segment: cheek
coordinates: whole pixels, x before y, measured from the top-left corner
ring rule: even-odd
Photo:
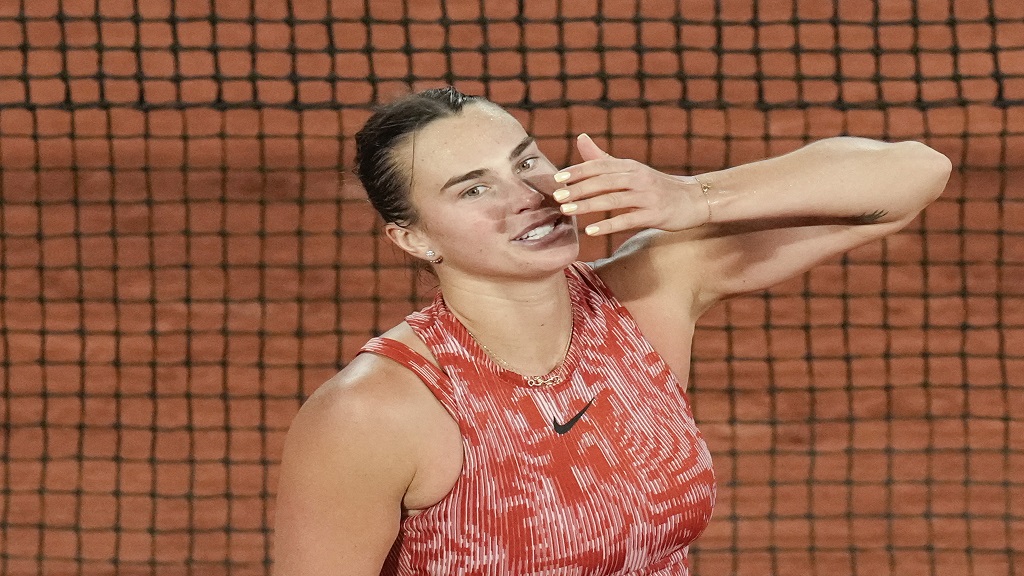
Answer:
[[[473,246],[483,243],[489,235],[503,234],[509,226],[506,219],[507,213],[507,208],[502,202],[480,202],[471,207],[452,207],[429,215],[429,221],[425,222],[425,227],[429,234],[443,236],[472,250]]]
[[[505,201],[499,201],[489,205],[482,211],[482,219],[499,231],[503,231],[507,226],[507,222],[506,217],[508,213],[508,208]]]
[[[467,224],[476,228],[499,229],[507,226],[507,219],[509,215],[509,199],[507,195],[494,190],[488,191],[488,196],[455,208],[452,214],[453,221],[457,222],[461,220],[463,224]]]

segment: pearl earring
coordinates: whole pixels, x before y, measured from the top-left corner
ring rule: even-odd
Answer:
[[[432,250],[428,250],[425,255],[429,262],[436,265],[443,262],[443,256],[437,256],[436,252]]]

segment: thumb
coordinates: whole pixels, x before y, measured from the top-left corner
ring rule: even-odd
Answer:
[[[579,135],[577,139],[577,147],[583,160],[586,161],[610,157],[610,155],[600,148],[593,140],[590,136],[585,133]]]

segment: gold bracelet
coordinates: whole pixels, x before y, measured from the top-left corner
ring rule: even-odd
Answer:
[[[712,207],[709,195],[709,192],[711,188],[710,184],[704,182],[699,179],[695,176],[692,178],[700,185],[701,191],[705,199],[707,205],[708,211],[708,216],[706,221],[702,225],[702,226],[712,221]]]

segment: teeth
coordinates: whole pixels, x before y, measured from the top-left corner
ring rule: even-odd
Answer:
[[[555,227],[554,223],[545,225],[533,229],[526,234],[517,239],[519,240],[535,240],[544,237],[552,232]]]

